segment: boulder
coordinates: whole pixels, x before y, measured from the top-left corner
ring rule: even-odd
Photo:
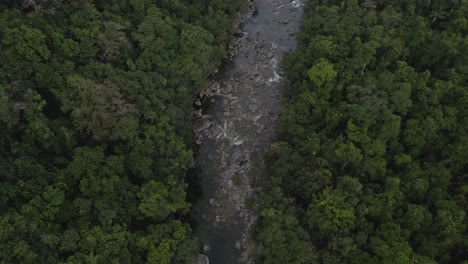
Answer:
[[[239,165],[244,159],[244,154],[240,149],[236,149],[233,154],[232,157],[231,164],[235,165]]]
[[[209,264],[209,260],[208,256],[207,256],[203,254],[200,254],[198,255],[197,264]]]
[[[258,109],[257,105],[253,104],[252,104],[248,106],[250,107],[249,108],[252,113],[256,112],[257,108]]]
[[[210,251],[211,248],[209,244],[204,244],[203,247],[203,253],[208,253],[206,252]]]
[[[241,242],[240,241],[236,241],[235,246],[234,247],[239,250],[240,248],[241,250]]]
[[[210,127],[211,125],[211,121],[207,119],[203,118],[195,121],[195,123],[193,127],[193,131],[196,133],[197,133]]]
[[[279,0],[275,2],[275,6],[281,6],[289,3],[293,0]]]

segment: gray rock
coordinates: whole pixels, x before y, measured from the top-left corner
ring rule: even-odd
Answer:
[[[280,0],[276,2],[275,5],[275,6],[279,6],[284,5],[291,2],[293,0]]]
[[[195,123],[193,127],[193,131],[196,133],[197,133],[210,127],[212,122],[207,119],[199,119],[195,121]]]
[[[201,109],[197,110],[194,110],[193,112],[193,116],[197,118],[198,118],[202,117],[202,113]]]
[[[202,104],[200,100],[196,100],[195,103],[195,105],[199,106],[203,105]]]
[[[238,165],[239,164],[243,161],[244,157],[244,153],[239,149],[236,149],[232,156],[232,164]]]
[[[208,256],[207,256],[203,254],[199,254],[198,257],[197,262],[195,263],[200,264],[209,264],[209,260]]]
[[[249,108],[251,112],[255,112],[257,109],[258,108],[257,105],[251,104],[253,105],[249,105]]]
[[[203,252],[205,253],[209,252],[211,248],[209,244],[203,244]]]
[[[231,116],[230,115],[230,112],[224,112],[224,116],[227,117]]]
[[[234,247],[239,250],[241,247],[241,243],[242,242],[238,241],[236,242]]]

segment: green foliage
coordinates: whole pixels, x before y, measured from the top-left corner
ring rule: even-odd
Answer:
[[[309,69],[307,73],[309,78],[316,86],[317,91],[320,95],[324,97],[328,97],[330,93],[334,83],[333,82],[337,76],[337,72],[333,69],[333,64],[325,59],[319,59],[316,64]]]
[[[232,180],[235,187],[236,186],[241,186],[242,184],[242,179],[241,177],[236,175],[237,176],[234,176]]]
[[[184,187],[174,179],[170,179],[166,186],[164,183],[150,181],[141,188],[141,192],[137,195],[141,198],[141,202],[138,208],[144,217],[150,217],[160,221],[164,220],[172,213],[174,213],[178,210],[188,208],[185,202]]]
[[[193,96],[224,56],[224,46],[231,36],[233,20],[245,1],[237,0],[228,2],[219,0],[201,1],[151,1],[143,0],[121,1],[91,1],[24,0],[20,1],[3,1],[0,5],[0,123],[0,233],[0,263],[191,263],[198,252],[198,242],[190,236],[189,226],[177,220],[187,213],[185,174],[194,164],[191,146],[191,116]]]
[[[303,228],[299,226],[299,222],[294,215],[291,204],[283,197],[279,189],[275,188],[272,192],[271,200],[265,201],[268,205],[261,211],[260,215],[264,219],[265,227],[258,234],[258,239],[262,241],[264,247],[261,252],[263,257],[261,263],[299,263],[311,259],[312,253],[314,249],[308,242],[308,234]]]
[[[258,253],[259,262],[298,263],[426,263],[460,263],[467,258],[466,245],[468,234],[466,213],[467,124],[468,76],[466,72],[467,36],[466,12],[468,5],[466,1],[375,1],[371,0],[331,1],[314,0],[308,2],[296,53],[289,55],[285,64],[291,84],[291,98],[286,102],[277,128],[279,137],[266,156],[266,185],[260,206],[262,211],[255,238],[261,249]],[[297,249],[309,248],[309,255],[289,249],[283,240],[290,233],[301,234]]]
[[[306,213],[307,223],[311,226],[319,229],[325,235],[339,232],[342,233],[349,233],[350,230],[354,228],[355,215],[354,210],[355,205],[346,200],[346,197],[339,192],[327,188],[320,194],[313,198]]]

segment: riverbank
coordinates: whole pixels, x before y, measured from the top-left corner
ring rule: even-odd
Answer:
[[[219,74],[219,79],[212,80],[195,103],[201,109],[194,112],[196,120],[193,128],[199,148],[197,159],[201,192],[201,198],[192,206],[192,215],[194,234],[205,244],[204,253],[209,256],[211,263],[251,263],[249,236],[252,226],[255,222],[255,194],[261,189],[256,184],[258,174],[251,171],[252,164],[260,162],[269,142],[274,137],[274,125],[279,113],[282,98],[281,81],[285,76],[279,64],[285,55],[296,48],[295,33],[298,31],[302,14],[302,5],[301,1],[276,0],[260,0],[252,2],[252,10],[243,17],[239,26],[238,36],[230,50],[231,60],[223,72]]]

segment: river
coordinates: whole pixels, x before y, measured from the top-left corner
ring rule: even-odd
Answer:
[[[281,81],[285,76],[279,65],[285,54],[294,50],[296,46],[295,33],[299,30],[303,9],[302,0],[254,0],[251,4],[251,12],[246,14],[239,25],[239,33],[231,50],[232,60],[221,68],[217,76],[200,95],[195,103],[199,110],[195,113],[197,117],[193,129],[199,146],[196,159],[198,171],[189,177],[189,192],[196,195],[197,199],[192,201],[191,221],[194,236],[198,237],[204,244],[203,253],[208,256],[211,264],[251,263],[251,246],[249,242],[249,235],[256,219],[255,206],[255,195],[262,189],[257,184],[259,175],[254,169],[260,166],[261,158],[274,135],[274,126],[279,114],[282,96]]]

